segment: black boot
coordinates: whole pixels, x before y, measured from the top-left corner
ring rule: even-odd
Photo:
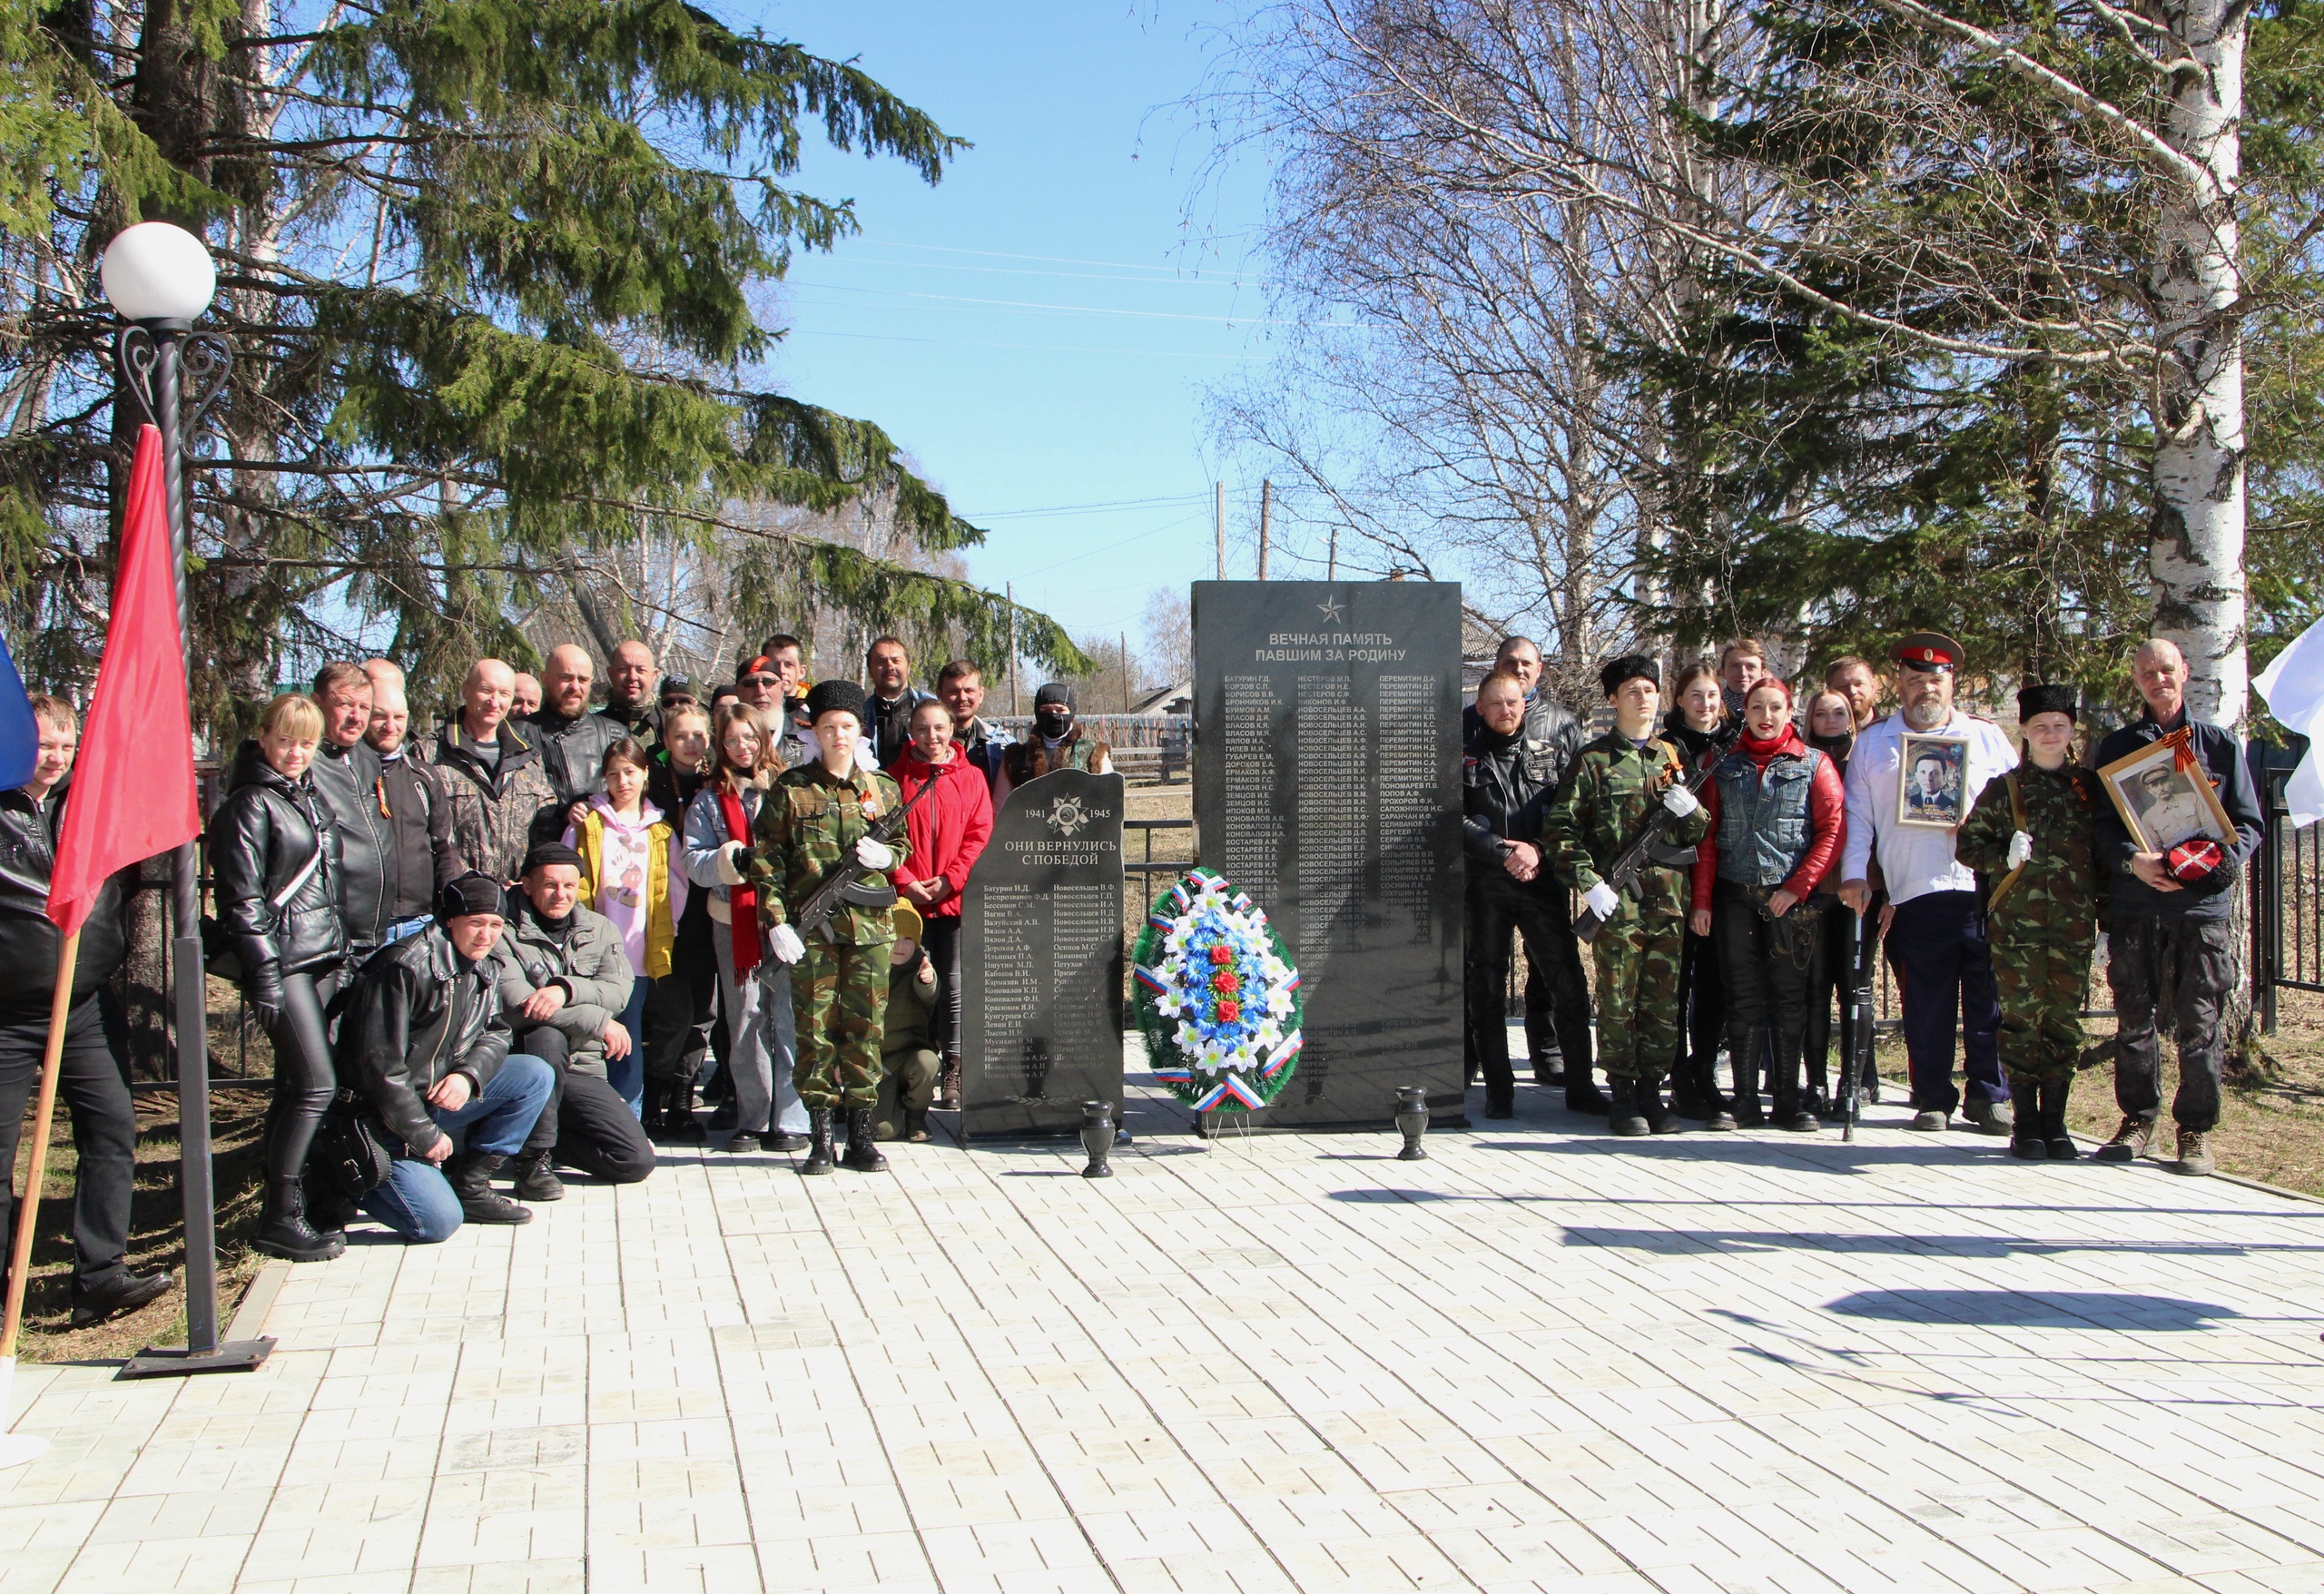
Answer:
[[[512,1194],[519,1201],[553,1202],[565,1197],[566,1188],[552,1170],[553,1153],[550,1149],[521,1154],[512,1166],[513,1182]]]
[[[873,1123],[874,1110],[872,1107],[850,1107],[848,1114],[849,1146],[842,1164],[852,1170],[868,1173],[886,1170],[890,1165],[876,1145]]]
[[[1626,1137],[1646,1136],[1652,1132],[1649,1121],[1640,1110],[1638,1081],[1628,1077],[1610,1076],[1610,1128],[1615,1136]]]
[[[1768,1121],[1761,1107],[1759,1093],[1760,1059],[1764,1052],[1767,1031],[1762,1027],[1741,1027],[1730,1031],[1729,1050],[1734,1083],[1732,1116],[1738,1128],[1764,1127]]]
[[[124,1266],[103,1283],[86,1286],[76,1277],[73,1286],[71,1324],[74,1328],[85,1327],[143,1307],[167,1292],[173,1280],[166,1269],[148,1274],[135,1274]]]
[[[2038,1087],[2038,1133],[2045,1144],[2047,1157],[2052,1160],[2077,1160],[2081,1154],[2066,1124],[2067,1105],[2072,1087],[2072,1077],[2042,1083]]]
[[[803,1175],[826,1175],[833,1173],[836,1166],[832,1150],[832,1109],[828,1107],[810,1107],[811,1142],[808,1156],[799,1168]]]
[[[666,1132],[671,1139],[681,1143],[702,1144],[706,1142],[707,1135],[695,1115],[695,1087],[694,1075],[687,1073],[675,1077],[671,1082],[669,1105],[665,1110]]]
[[[649,1140],[658,1143],[668,1137],[665,1113],[666,1088],[665,1082],[649,1078],[645,1082],[641,1127]]]
[[[1685,1127],[1682,1118],[1664,1102],[1661,1079],[1645,1078],[1635,1082],[1637,1107],[1643,1116],[1652,1135],[1679,1134]]]
[[[343,1255],[346,1241],[342,1232],[318,1233],[306,1218],[303,1183],[298,1176],[287,1178],[271,1177],[266,1180],[259,1228],[252,1241],[253,1248],[265,1255],[298,1263],[325,1261]]]
[[[1610,1102],[1597,1085],[1590,1068],[1570,1066],[1567,1070],[1564,1100],[1568,1111],[1606,1117],[1610,1111]]]
[[[1738,1127],[1727,1099],[1718,1090],[1717,1080],[1716,1053],[1704,1056],[1697,1065],[1699,1071],[1696,1087],[1709,1108],[1705,1122],[1705,1128],[1715,1131],[1731,1131]]]
[[[1776,1077],[1772,1083],[1775,1104],[1774,1119],[1777,1127],[1790,1133],[1817,1133],[1821,1127],[1811,1102],[1802,1095],[1800,1044],[1798,1034],[1777,1031],[1774,1035]]]
[[[531,1212],[492,1189],[489,1177],[500,1169],[507,1158],[497,1154],[458,1152],[444,1164],[444,1174],[460,1205],[465,1221],[480,1224],[523,1225],[532,1221]]]
[[[1669,1111],[1683,1118],[1708,1119],[1714,1107],[1700,1087],[1700,1079],[1692,1055],[1683,1041],[1679,1052],[1674,1059],[1669,1076]]]

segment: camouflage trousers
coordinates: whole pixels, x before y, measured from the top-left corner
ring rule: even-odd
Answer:
[[[1676,909],[1650,902],[1603,927],[1592,940],[1599,1061],[1609,1079],[1660,1080],[1678,1048],[1679,1019],[1677,991],[1685,924]]]
[[[792,969],[792,991],[796,1036],[793,1088],[810,1110],[875,1106],[882,1073],[882,1028],[890,979],[891,948],[887,943],[862,946],[827,943],[810,938],[804,956]]]
[[[2094,943],[2083,936],[2068,939],[2004,933],[1991,940],[1991,960],[2002,1013],[1997,1044],[2001,1064],[2011,1077],[2053,1083],[2069,1080],[2081,1063],[2088,1041],[2081,1017],[2090,976]]]

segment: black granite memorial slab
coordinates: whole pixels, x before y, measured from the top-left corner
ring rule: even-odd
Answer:
[[[1085,1101],[1108,1101],[1118,1119],[1122,1099],[1124,779],[1061,769],[1017,788],[997,803],[992,838],[972,869],[963,900],[963,1133],[971,1136],[1077,1134]]]
[[[1386,1127],[1394,1119],[1399,1087],[1424,1086],[1433,1123],[1462,1122],[1463,864],[1460,841],[1461,587],[1453,583],[1196,582],[1191,589],[1196,661],[1196,812],[1201,860],[1265,906],[1299,965],[1305,998],[1305,1046],[1289,1087],[1251,1120],[1256,1128]]]

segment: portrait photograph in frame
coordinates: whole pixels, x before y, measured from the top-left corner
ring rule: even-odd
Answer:
[[[1905,733],[1902,740],[1896,819],[1901,825],[1949,830],[1957,826],[1965,815],[1971,797],[1966,789],[1968,744],[1965,738],[1954,734]]]
[[[2111,800],[2142,852],[2162,852],[2200,834],[2230,847],[2236,838],[2234,829],[2209,781],[2200,770],[2180,770],[2173,743],[2159,741],[2108,764],[2098,772]]]

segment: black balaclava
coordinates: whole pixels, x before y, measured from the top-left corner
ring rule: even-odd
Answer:
[[[1036,696],[1034,713],[1037,733],[1045,740],[1060,741],[1072,733],[1075,718],[1074,694],[1070,685],[1063,683],[1050,683],[1039,688]]]

